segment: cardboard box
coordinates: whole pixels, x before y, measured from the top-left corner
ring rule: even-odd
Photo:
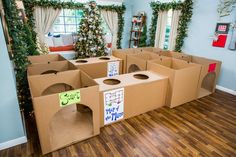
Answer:
[[[198,97],[196,98],[200,98],[211,94],[215,92],[216,84],[219,77],[221,66],[222,63],[220,61],[204,58],[202,57],[192,56],[192,58],[191,62],[201,65],[201,72],[199,80],[198,89]]]
[[[128,55],[127,58],[127,73],[130,73],[138,71],[143,71],[147,70],[147,61],[156,59],[160,58],[160,56],[156,54],[146,51],[143,51],[139,53],[134,55]]]
[[[112,55],[123,60],[123,74],[126,74],[127,72],[127,56],[132,55],[138,54],[142,52],[152,52],[157,53],[163,50],[159,48],[149,47],[143,47],[141,48],[137,48],[121,49],[117,49],[112,51]]]
[[[182,60],[191,62],[191,59],[192,61],[191,55],[189,55],[184,53],[169,51],[159,51],[161,52],[157,52],[158,55],[163,56],[174,58]]]
[[[79,69],[87,73],[90,77],[94,79],[98,78],[107,77],[111,77],[113,76],[122,74],[122,60],[113,56],[106,56],[108,57],[103,57],[89,58],[85,59],[71,60],[70,62]]]
[[[166,105],[172,108],[178,106],[196,99],[197,95],[198,87],[198,83],[201,69],[200,65],[184,61],[172,58],[164,58],[166,59],[158,60],[148,61],[147,69],[162,75],[170,77],[169,78],[169,84],[168,88]],[[160,62],[164,62],[161,66]],[[171,65],[170,63],[171,60]]]
[[[149,71],[141,71],[136,73],[128,74],[121,75],[110,78],[102,78],[94,80],[99,84],[100,88],[100,104],[101,122],[101,126],[106,125],[125,119],[156,109],[165,105],[168,78],[164,76],[159,75]]]
[[[51,62],[43,64],[37,64],[33,66],[29,66],[27,70],[28,77],[29,76],[38,75],[42,75],[46,74],[55,73],[71,70],[76,70],[77,68],[71,63],[67,61],[62,61],[58,62]]]
[[[72,144],[99,134],[100,132],[100,119],[99,96],[99,87],[95,81],[91,79],[88,75],[83,72],[79,70],[75,70],[54,74],[40,75],[30,76],[29,79],[30,89],[33,101],[33,104],[36,121],[42,152],[44,154],[46,154]]]
[[[31,65],[34,65],[40,63],[44,63],[42,64],[53,62],[62,61],[66,61],[66,59],[60,55],[58,54],[49,54],[45,55],[33,56],[28,56],[28,60],[30,61]]]

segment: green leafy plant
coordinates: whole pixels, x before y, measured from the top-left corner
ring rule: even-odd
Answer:
[[[4,11],[5,9],[6,18],[9,34],[11,38],[11,51],[12,51],[15,70],[17,84],[18,100],[19,100],[20,108],[28,111],[29,113],[32,109],[31,100],[28,86],[26,69],[29,63],[27,59],[28,54],[29,55],[38,55],[37,48],[35,44],[32,39],[31,31],[28,25],[24,23],[20,16],[19,17],[20,12],[17,8],[15,0],[10,0],[6,1],[3,1]]]
[[[167,11],[171,9],[176,10],[181,10],[181,16],[180,16],[178,25],[176,41],[175,51],[181,52],[181,49],[184,43],[184,40],[186,36],[187,38],[188,25],[191,20],[192,14],[193,4],[193,0],[186,0],[183,2],[180,1],[176,2],[165,3],[155,2],[151,2],[151,4],[150,4],[153,11],[153,15],[150,30],[149,28],[150,36],[150,45],[153,46],[154,46],[155,42],[155,36],[157,23],[158,17],[158,13],[161,11]]]
[[[146,23],[143,27],[143,29],[142,34],[140,38],[140,42],[139,47],[146,47],[147,45],[146,41],[147,43],[147,27]]]

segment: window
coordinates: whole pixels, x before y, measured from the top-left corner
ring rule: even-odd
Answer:
[[[165,37],[164,46],[164,50],[168,50],[169,46],[169,41],[171,29],[172,14],[172,11],[173,13],[172,9],[168,11],[168,15],[166,16],[168,16],[167,20],[166,29]]]
[[[81,10],[75,10],[67,9],[63,9],[60,14],[58,18],[56,20],[53,27],[53,33],[58,34],[69,34],[77,32],[79,28],[79,25],[81,21],[83,15],[83,11]]]

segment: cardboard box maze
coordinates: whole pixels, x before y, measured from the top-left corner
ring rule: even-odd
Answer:
[[[51,55],[28,57],[32,64],[28,68],[28,78],[40,141],[43,154],[46,154],[72,144],[99,134],[100,127],[153,110],[166,105],[172,108],[206,95],[211,94],[215,89],[216,81],[219,75],[221,62],[204,58],[171,52],[164,53],[161,49],[151,48],[113,50],[113,56],[99,58],[79,59],[68,62],[59,55]],[[139,68],[129,71],[129,67],[134,64]],[[128,74],[125,72],[133,72]]]
[[[113,56],[107,56],[105,57],[87,58],[83,59],[73,60],[70,61],[74,66],[81,70],[85,72],[91,77],[94,79],[98,78],[107,77],[111,77],[113,76],[122,74],[122,68],[123,64],[121,59]]]
[[[77,142],[91,137],[100,134],[100,119],[99,96],[99,87],[96,82],[92,79],[85,73],[79,70],[75,70],[73,71],[69,71],[58,73],[30,76],[28,79],[33,102],[34,111],[36,119],[37,127],[39,135],[40,142],[43,154],[46,154]]]

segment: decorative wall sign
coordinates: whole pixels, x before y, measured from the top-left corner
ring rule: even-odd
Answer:
[[[60,93],[59,95],[60,107],[65,107],[73,104],[80,103],[81,99],[80,90],[73,90],[75,91],[71,91]]]
[[[228,23],[217,23],[216,29],[215,32],[216,40],[215,38],[212,44],[212,46],[216,47],[220,47],[224,48],[226,43],[229,30],[230,24]]]
[[[105,125],[108,124],[115,122],[124,118],[124,88],[120,88],[115,90],[104,92],[104,123]]]
[[[119,75],[119,61],[116,61],[112,62],[108,62],[107,69],[107,77],[111,77],[114,76]]]

